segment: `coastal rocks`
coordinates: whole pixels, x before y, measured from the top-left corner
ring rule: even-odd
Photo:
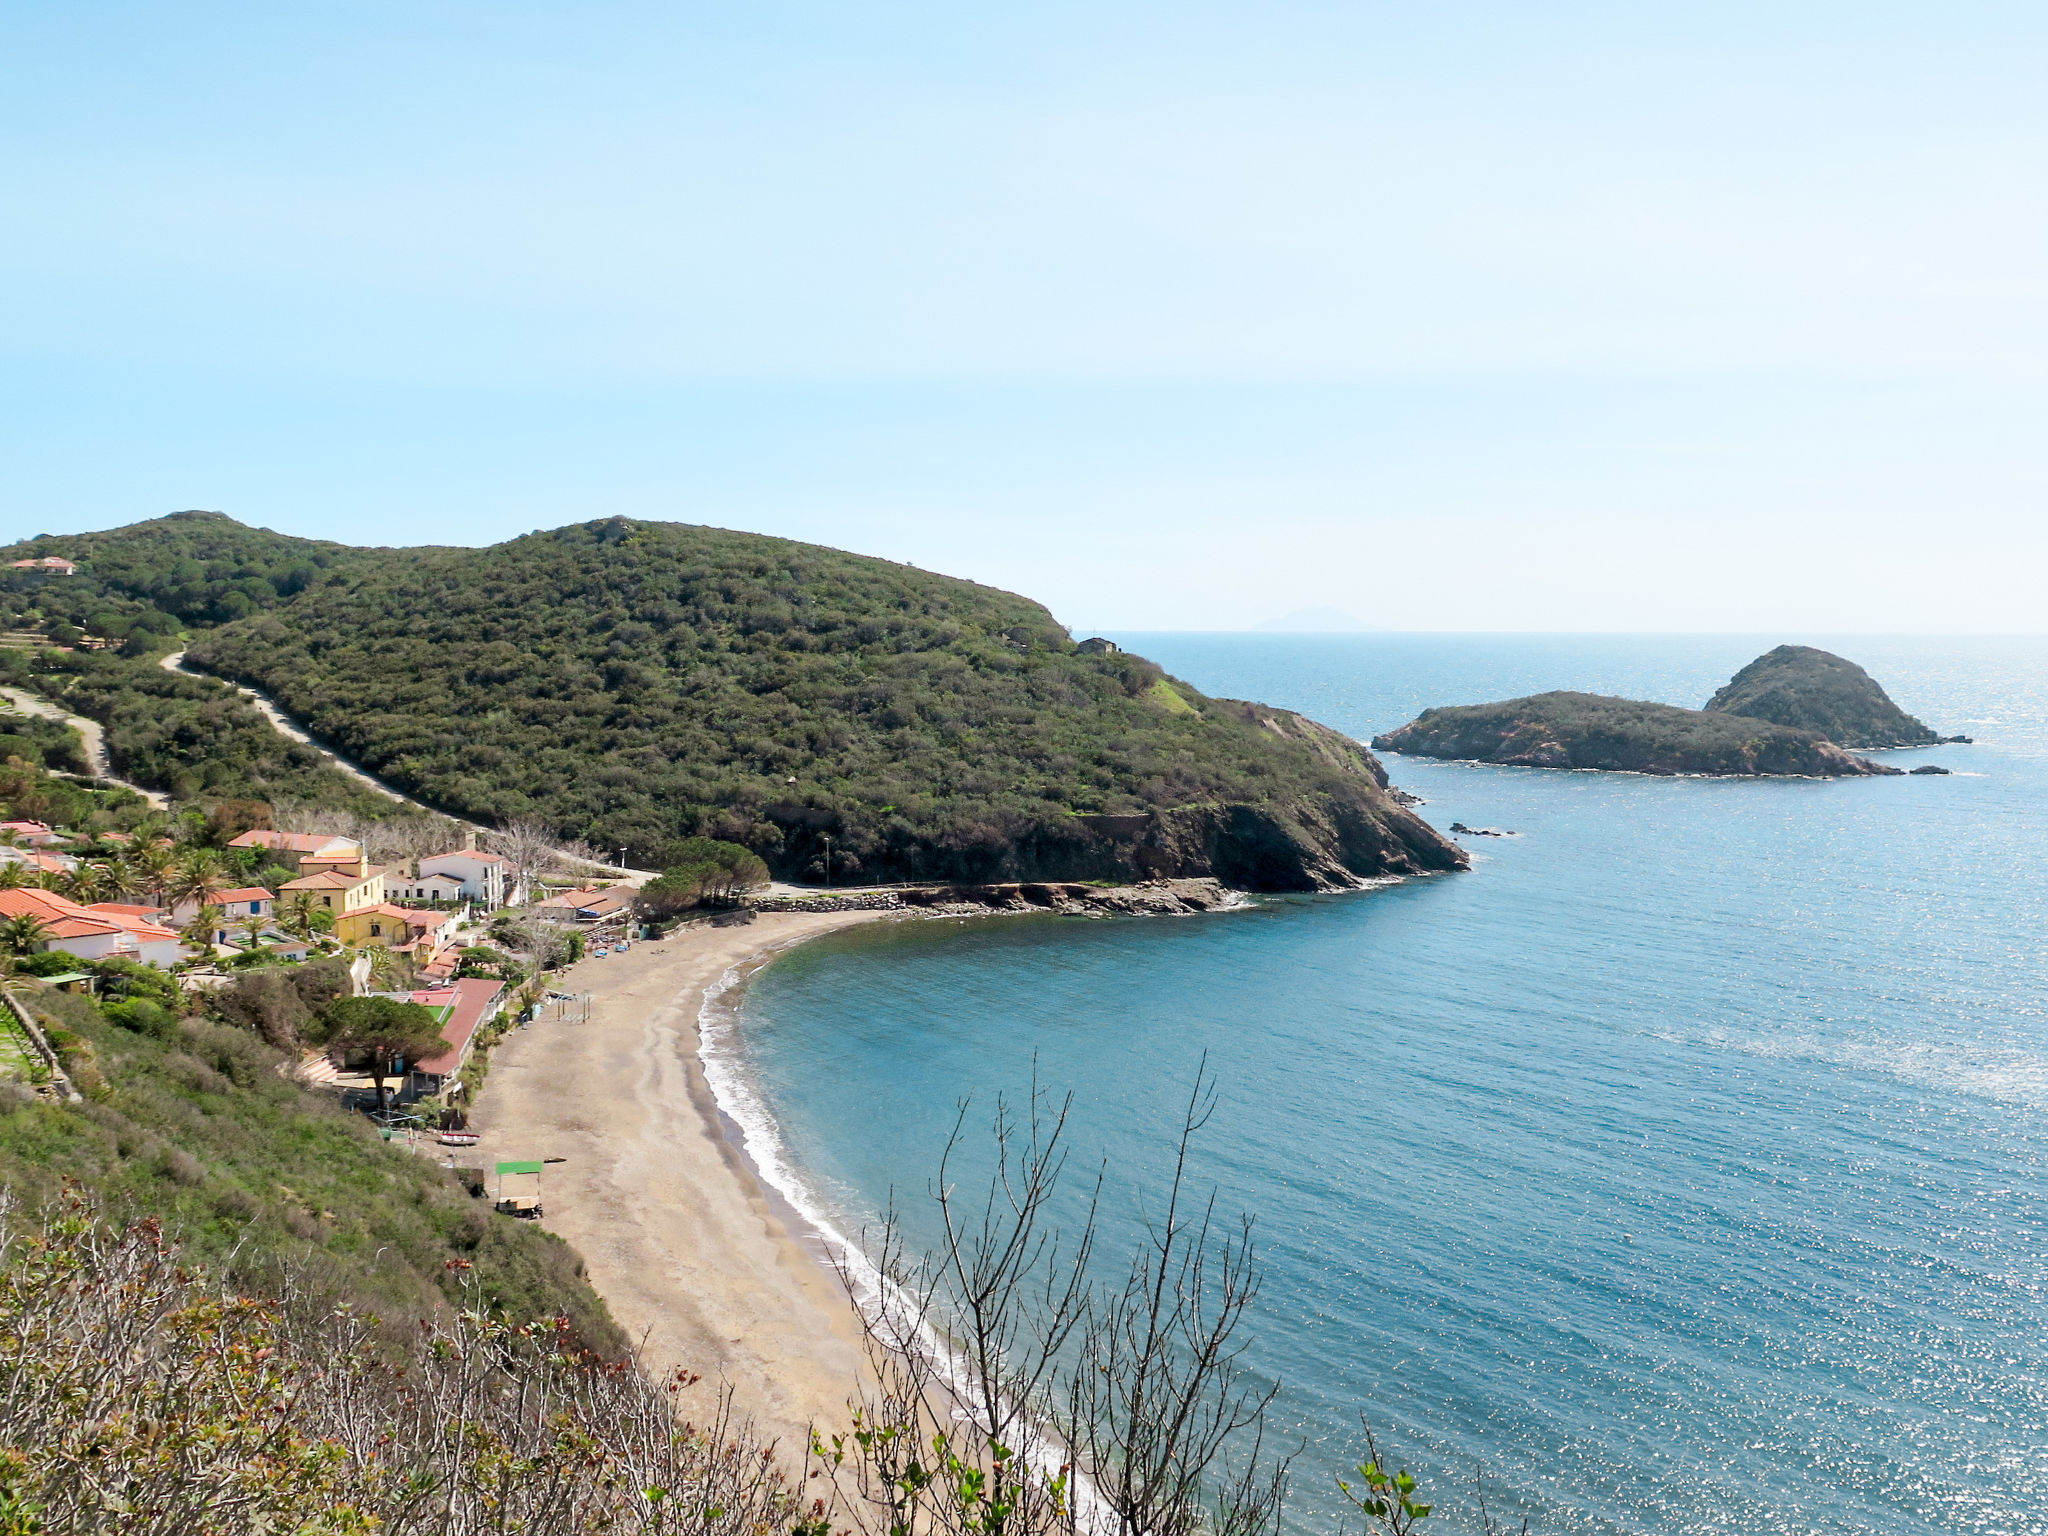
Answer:
[[[1938,775],[1946,776],[1951,774],[1951,770],[1939,765],[1928,764],[1915,767],[1909,770],[1910,774],[1916,776]]]
[[[1542,768],[1631,772],[1654,775],[1841,777],[1894,775],[1901,771],[1854,755],[1816,734],[1745,717],[1598,695],[1559,691],[1489,704],[1430,709],[1406,726],[1374,739],[1375,748],[1436,758]]]
[[[1154,881],[1135,885],[1107,886],[1076,882],[1009,882],[915,886],[838,895],[764,897],[754,903],[756,910],[772,912],[819,912],[917,910],[933,915],[1047,912],[1083,916],[1142,915],[1182,915],[1229,910],[1244,904],[1243,896],[1214,879],[1197,877]]]
[[[1510,830],[1500,829],[1471,827],[1459,821],[1454,821],[1448,829],[1453,835],[1498,838],[1520,835]]]
[[[1841,747],[1864,749],[1928,746],[1944,740],[1921,721],[1901,710],[1863,668],[1845,658],[1808,646],[1781,645],[1746,665],[1708,701],[1705,711],[1759,719],[1819,735]]]

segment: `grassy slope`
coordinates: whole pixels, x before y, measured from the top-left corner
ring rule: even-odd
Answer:
[[[301,1285],[352,1298],[395,1322],[426,1315],[456,1293],[456,1262],[468,1262],[486,1300],[515,1320],[567,1314],[583,1338],[614,1354],[624,1343],[567,1244],[534,1227],[494,1215],[430,1161],[379,1141],[366,1121],[281,1078],[276,1055],[250,1033],[190,1020],[167,1042],[113,1027],[82,997],[24,990],[22,995],[46,1021],[84,1042],[72,1065],[82,1087],[104,1078],[86,1103],[59,1105],[33,1100],[16,1088],[0,1089],[0,1181],[18,1201],[32,1206],[55,1198],[67,1182],[90,1195],[116,1220],[156,1217],[180,1233],[191,1255],[259,1291],[274,1291],[287,1269]]]

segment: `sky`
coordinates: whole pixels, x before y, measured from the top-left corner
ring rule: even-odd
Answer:
[[[1302,621],[1404,630],[2042,631],[2048,611],[2048,6],[1985,3],[1265,4],[551,4],[0,4],[0,538],[111,527],[191,506],[347,543],[483,543],[607,515],[716,524],[826,543],[1025,591],[1080,629],[1239,629]]]

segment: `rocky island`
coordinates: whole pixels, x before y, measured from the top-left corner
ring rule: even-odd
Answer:
[[[1781,645],[1745,666],[1707,702],[1706,711],[1764,720],[1796,729],[1816,732],[1840,747],[1858,749],[1915,747],[1966,739],[1942,736],[1899,708],[1866,670],[1845,658],[1808,646]]]
[[[1967,737],[1942,737],[1898,707],[1863,667],[1813,647],[1784,645],[1750,662],[1701,709],[1562,690],[1487,704],[1433,708],[1399,729],[1373,738],[1375,749],[1443,759],[1536,767],[1671,775],[1840,777],[1896,775],[1902,771],[1857,755],[1850,750],[1968,741]]]
[[[1436,758],[1544,768],[1597,770],[1666,775],[1835,777],[1896,774],[1898,770],[1855,756],[1814,733],[1742,717],[1594,694],[1558,691],[1487,704],[1433,708],[1399,729],[1373,739],[1376,749]]]

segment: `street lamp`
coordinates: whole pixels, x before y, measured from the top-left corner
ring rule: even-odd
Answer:
[[[832,840],[829,835],[824,835],[822,839],[825,849],[825,883],[829,889],[831,881],[831,864]]]

